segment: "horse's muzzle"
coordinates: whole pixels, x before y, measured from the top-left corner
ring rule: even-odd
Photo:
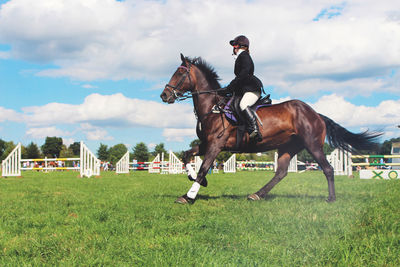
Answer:
[[[162,92],[160,96],[160,98],[161,98],[163,102],[170,104],[174,103],[175,101],[175,97],[174,99],[173,95],[170,94],[168,97],[168,94],[166,92]]]

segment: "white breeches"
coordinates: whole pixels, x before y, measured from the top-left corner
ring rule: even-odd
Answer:
[[[242,111],[248,107],[246,106],[251,106],[256,103],[256,101],[260,98],[260,94],[256,92],[246,92],[243,96],[240,102],[240,108]]]

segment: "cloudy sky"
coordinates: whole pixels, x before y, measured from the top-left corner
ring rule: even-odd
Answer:
[[[297,98],[305,101],[316,109],[352,131],[381,130],[386,133],[382,140],[400,136],[400,93],[400,0],[357,0],[341,1],[319,0],[276,1],[238,0],[161,0],[84,0],[0,0],[0,138],[26,144],[32,141],[42,144],[46,136],[61,136],[66,143],[83,140],[96,150],[100,143],[111,145],[122,143],[133,146],[142,140],[151,148],[162,141],[168,150],[186,150],[195,136],[195,119],[191,100],[167,106],[161,102],[159,95],[180,62],[179,52],[191,57],[201,56],[215,68],[225,85],[233,78],[233,59],[228,41],[241,33],[249,37],[252,56],[256,67],[256,73],[276,102]]]

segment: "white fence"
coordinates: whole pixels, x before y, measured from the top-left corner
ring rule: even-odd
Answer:
[[[179,174],[183,173],[183,164],[178,158],[171,150],[169,153],[169,161],[168,170],[169,174]]]
[[[17,145],[2,163],[2,175],[3,177],[12,176],[21,176],[21,167],[20,163],[21,157],[21,143],[18,143]]]
[[[350,152],[339,149],[335,149],[331,154],[327,156],[327,159],[330,164],[334,169],[334,175],[348,175],[348,176],[352,175],[352,159],[351,161],[352,156]]]
[[[45,171],[52,170],[80,170],[80,177],[91,177],[92,175],[99,176],[100,174],[100,162],[94,154],[89,150],[85,144],[81,140],[80,147],[80,158],[56,158],[34,159],[21,159],[21,144],[19,143],[14,149],[7,157],[2,163],[2,177],[13,176],[21,176],[21,170],[41,170]],[[79,161],[80,167],[70,167],[48,166],[49,161],[57,162],[60,161]],[[29,166],[21,167],[21,163],[29,164],[29,162],[34,162],[39,161],[44,162],[45,165],[38,168],[33,166]]]
[[[79,164],[80,158],[47,158],[47,157],[43,159],[21,159],[20,161],[22,164],[21,170],[41,170],[46,172],[50,171],[59,170],[80,170]],[[73,167],[66,167],[65,164],[66,161],[72,161],[75,163]],[[44,166],[42,165],[36,166],[34,165],[35,161],[36,163],[40,162],[44,162]]]
[[[236,173],[236,154],[234,154],[225,162],[223,167],[224,173]]]
[[[157,154],[157,155],[149,165],[149,167],[148,172],[151,173],[160,173],[161,166],[160,155],[161,154]]]
[[[297,153],[290,161],[289,163],[288,172],[296,172],[298,171],[297,164]],[[279,153],[275,152],[274,159],[274,171],[276,172],[278,164],[278,154]]]
[[[116,164],[116,173],[118,174],[129,173],[129,151],[127,151]]]
[[[89,150],[82,140],[80,143],[80,176],[82,177],[86,176],[87,177],[91,177],[92,175],[97,176],[101,175],[100,174],[100,160]]]

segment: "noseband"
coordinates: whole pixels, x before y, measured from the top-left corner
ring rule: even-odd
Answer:
[[[170,94],[169,99],[168,97],[167,102],[172,97],[176,98],[174,99],[179,99],[180,97],[177,92],[179,92],[181,88],[180,88],[188,76],[189,82],[190,83],[191,83],[190,72],[191,66],[189,63],[189,67],[181,66],[178,67],[178,69],[185,69],[186,71],[182,76],[178,83],[175,86],[170,84],[166,84],[165,88]],[[180,94],[183,95],[183,93]]]

